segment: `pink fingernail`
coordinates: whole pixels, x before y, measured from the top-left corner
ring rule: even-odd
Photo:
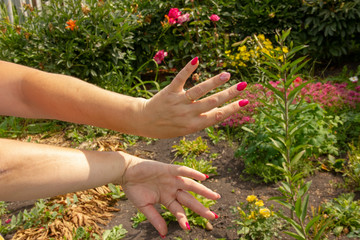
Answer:
[[[222,81],[226,81],[230,78],[231,74],[227,72],[225,72],[220,75],[220,80]]]
[[[237,86],[237,90],[240,91],[244,90],[247,86],[247,83],[245,82],[240,82]]]
[[[206,174],[204,174],[207,180],[208,178],[210,177]]]
[[[217,218],[218,220],[219,216],[217,214],[212,211],[211,211],[214,215],[216,220]]]
[[[244,100],[239,101],[239,106],[242,107],[246,106],[249,102],[247,99],[242,99]]]
[[[166,236],[160,234],[160,236],[163,240],[164,238],[165,240]]]
[[[190,226],[188,222],[186,222],[186,228],[189,230],[191,230]]]
[[[196,58],[192,59],[191,63],[192,65],[196,65],[198,61],[198,57],[194,57]]]

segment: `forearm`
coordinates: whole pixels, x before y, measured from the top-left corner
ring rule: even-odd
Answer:
[[[55,119],[65,121],[102,127],[125,133],[134,134],[140,134],[137,129],[137,119],[141,119],[139,115],[145,99],[131,97],[108,91],[70,76],[48,73],[18,65],[4,62],[0,62],[0,64],[5,64],[7,67],[2,67],[3,71],[0,75],[4,79],[8,81],[7,86],[13,86],[10,91],[9,97],[3,96],[4,100],[0,105],[0,115],[1,113],[1,104],[6,105],[2,107],[10,111],[2,114],[30,118],[38,118]],[[7,105],[5,101],[9,102]]]
[[[0,139],[0,200],[10,201],[41,198],[98,187],[110,183],[120,183],[126,168],[130,161],[130,155],[120,152],[106,152],[86,151],[56,147],[38,144],[27,143],[10,140]]]

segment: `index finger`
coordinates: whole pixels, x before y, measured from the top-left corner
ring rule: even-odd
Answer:
[[[196,69],[198,65],[198,57],[196,57],[190,61],[176,76],[168,87],[169,88],[174,91],[177,92],[178,92],[182,91],[186,81]]]

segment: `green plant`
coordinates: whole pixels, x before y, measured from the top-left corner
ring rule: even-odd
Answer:
[[[338,197],[330,201],[323,204],[323,212],[332,218],[333,220],[329,226],[332,230],[333,233],[337,236],[344,234],[350,237],[360,238],[360,231],[359,233],[360,226],[360,201],[354,201],[354,196],[353,192],[348,194],[343,194]]]
[[[217,175],[217,171],[216,170],[217,168],[212,166],[212,161],[205,160],[203,159],[197,160],[195,156],[188,156],[183,159],[183,162],[175,161],[174,164],[186,166],[194,169],[202,173],[207,174],[212,174]]]
[[[343,175],[345,183],[346,187],[355,191],[360,191],[360,147],[355,147],[354,145],[350,145],[350,151],[348,155],[348,161],[343,162]]]
[[[50,206],[42,199],[41,199],[36,202],[34,207],[30,211],[26,210],[20,212],[16,215],[13,215],[10,223],[0,228],[2,235],[12,231],[16,230],[21,227],[21,228],[26,229],[33,227],[47,227],[48,223],[53,221],[58,218],[62,218],[62,214],[64,211],[64,206],[59,204],[55,204]]]
[[[97,234],[93,233],[91,233],[91,227],[87,228],[81,226],[76,229],[73,230],[73,239],[76,240],[92,240],[90,239],[100,240],[100,238]]]
[[[3,201],[0,201],[0,217],[8,212],[7,208],[7,204]]]
[[[271,209],[265,207],[264,202],[253,195],[249,195],[247,198],[247,203],[240,202],[237,207],[233,207],[233,211],[238,215],[239,219],[233,221],[238,229],[237,233],[240,237],[241,240],[250,239],[260,239],[269,240],[278,237],[281,230],[285,229],[286,225],[283,220],[276,215]]]
[[[145,221],[147,220],[146,216],[142,213],[141,212],[137,212],[137,214],[133,217],[131,219],[133,222],[132,226],[133,228],[137,228],[140,223]]]
[[[200,135],[196,140],[192,141],[189,141],[185,139],[185,136],[181,141],[180,139],[179,145],[175,145],[171,147],[176,150],[175,155],[176,156],[181,156],[185,157],[190,156],[198,156],[203,153],[207,153],[209,152],[208,147],[206,140],[203,140]]]
[[[108,186],[111,191],[111,192],[107,194],[110,195],[113,199],[118,200],[118,199],[122,199],[126,198],[126,197],[125,193],[124,193],[119,185],[115,185],[111,183],[109,184],[108,185]]]
[[[187,217],[189,224],[197,226],[199,226],[205,229],[209,221],[207,219],[200,216],[196,213],[187,207],[184,207],[185,213]],[[208,199],[198,194],[191,192],[188,193],[192,194],[204,207],[209,208],[216,203],[216,201]],[[167,223],[174,221],[177,221],[176,217],[164,206],[161,207],[164,211],[162,214],[163,218],[167,221]]]
[[[212,126],[205,129],[205,130],[208,136],[211,140],[214,145],[220,142],[221,141],[225,140],[226,138],[224,131],[225,130],[215,128],[215,127]]]
[[[358,22],[360,14],[360,0],[332,0],[328,1],[308,0],[304,0],[302,6],[299,11],[304,13],[303,24],[303,28],[299,32],[297,40],[301,40],[301,44],[308,44],[309,46],[308,51],[323,59],[327,57],[344,56],[354,47],[354,44],[360,33]]]
[[[124,229],[122,224],[121,224],[117,226],[115,226],[109,230],[105,230],[102,237],[103,240],[117,240],[122,239],[126,237],[127,231],[128,230]]]
[[[269,108],[267,113],[261,112],[254,117],[256,123],[240,127],[245,131],[241,137],[243,139],[235,153],[235,157],[240,157],[244,158],[245,168],[244,172],[251,175],[257,175],[265,182],[272,182],[281,180],[283,176],[281,172],[263,163],[269,163],[281,167],[284,159],[278,150],[273,147],[273,141],[269,138],[270,134],[266,129],[270,129],[280,135],[285,133],[283,127],[277,123],[279,122],[267,116],[272,116],[276,118],[281,118],[283,113],[277,108]],[[330,154],[335,156],[339,155],[339,148],[337,147],[338,139],[336,135],[336,130],[340,127],[342,122],[339,117],[330,115],[322,108],[317,104],[310,104],[302,102],[303,110],[296,112],[297,105],[290,105],[288,110],[294,112],[292,118],[295,123],[307,123],[306,127],[298,129],[292,140],[294,145],[299,146],[307,146],[306,150],[304,154],[304,158],[316,157]],[[300,160],[293,166],[295,170],[302,170],[305,176],[312,172],[315,168],[308,161]],[[270,100],[267,105],[270,106]]]
[[[306,63],[306,57],[301,57],[294,60],[295,53],[304,48],[304,46],[293,47],[292,42],[288,52],[283,51],[286,39],[290,33],[290,29],[277,34],[275,37],[280,47],[280,51],[275,51],[271,54],[264,54],[268,60],[267,64],[270,70],[260,67],[260,69],[272,79],[276,81],[280,78],[280,90],[266,82],[262,85],[267,89],[273,91],[274,103],[273,105],[263,101],[264,107],[260,110],[270,119],[278,123],[282,129],[281,133],[269,128],[267,130],[270,139],[272,143],[272,147],[280,153],[283,159],[282,167],[271,165],[284,175],[285,181],[281,182],[279,189],[282,196],[271,198],[286,207],[290,210],[290,218],[280,213],[276,213],[289,223],[296,232],[287,231],[283,232],[296,239],[301,239],[305,240],[310,238],[309,234],[311,228],[320,216],[317,216],[307,222],[305,218],[309,217],[307,213],[309,198],[308,191],[312,181],[304,182],[303,178],[303,174],[296,166],[304,155],[307,147],[306,145],[297,145],[295,140],[301,129],[308,127],[308,122],[301,119],[296,121],[296,113],[303,112],[310,108],[312,105],[304,105],[302,101],[297,99],[298,94],[308,83],[307,81],[296,86],[293,83],[298,76],[298,72],[303,68]],[[326,227],[325,224],[322,228],[313,239],[320,239]],[[281,115],[272,115],[270,110],[276,108]],[[274,54],[283,58],[273,57]]]
[[[22,137],[26,135],[37,134],[48,132],[54,132],[60,130],[61,126],[60,122],[56,121],[37,120],[20,118],[18,117],[0,117],[0,137],[7,138],[17,138]]]

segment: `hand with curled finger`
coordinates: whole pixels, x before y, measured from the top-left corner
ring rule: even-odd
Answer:
[[[196,69],[199,63],[198,57],[195,57],[180,71],[170,84],[150,99],[144,101],[141,111],[140,120],[142,123],[138,125],[141,133],[145,136],[157,138],[169,138],[189,134],[198,131],[221,121],[240,110],[240,108],[248,104],[248,100],[244,99],[237,102],[233,102],[223,107],[219,107],[239,95],[240,91],[244,90],[247,86],[246,82],[241,82],[236,85],[222,91],[209,96],[204,97],[208,92],[225,83],[230,79],[230,73],[224,72],[217,75],[185,91],[184,86],[187,80]]]
[[[220,198],[220,195],[194,180],[193,179],[200,181],[206,180],[208,176],[190,168],[183,166],[167,164],[155,161],[147,160],[129,155],[128,159],[131,159],[120,182],[128,198],[134,205],[139,210],[146,216],[149,221],[159,232],[160,236],[164,238],[167,233],[167,226],[165,221],[156,209],[155,204],[163,204],[176,218],[181,228],[185,230],[190,230],[190,226],[187,219],[185,212],[182,206],[186,206],[201,216],[210,220],[218,218],[216,214],[205,207],[194,197],[188,191],[199,194],[209,199],[216,200]]]

